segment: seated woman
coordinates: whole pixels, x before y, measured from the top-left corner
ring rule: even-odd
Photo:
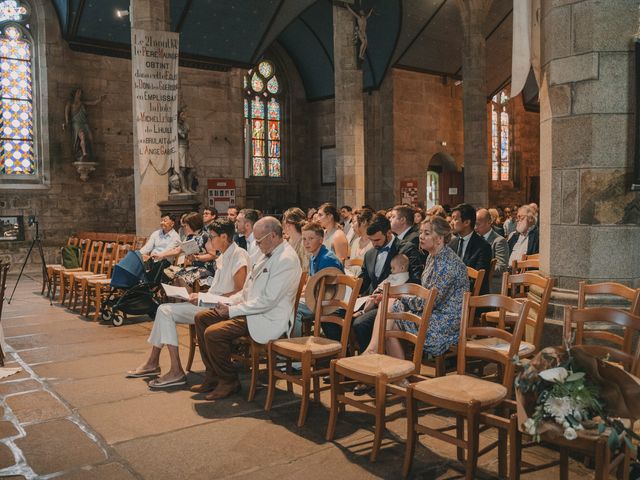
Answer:
[[[349,260],[360,259],[364,260],[365,253],[373,247],[372,243],[366,234],[366,231],[373,218],[374,214],[373,210],[366,208],[355,210],[352,220],[352,227],[355,232],[351,242]],[[360,275],[362,268],[358,266],[351,266],[346,269],[350,272],[349,273],[356,277]]]
[[[322,226],[325,231],[324,239],[323,243],[325,247],[334,253],[343,264],[349,254],[349,248],[347,239],[339,224],[340,218],[339,213],[335,206],[330,203],[324,203],[319,208],[317,214],[317,221]]]
[[[199,252],[196,254],[188,255],[186,259],[191,261],[191,265],[180,269],[175,275],[174,280],[174,284],[184,287],[191,291],[198,280],[215,275],[215,263],[216,251],[207,252],[205,246],[208,239],[208,235],[207,231],[204,227],[202,215],[193,211],[184,218],[184,230],[189,240],[194,239],[199,248]],[[156,261],[165,258],[183,254],[182,248],[180,245],[172,249],[151,255]]]
[[[425,353],[435,356],[441,355],[458,342],[462,305],[464,293],[470,289],[466,266],[458,256],[447,246],[451,237],[451,228],[445,219],[434,216],[422,222],[420,229],[420,247],[429,253],[421,279],[422,286],[429,289],[436,287],[438,291],[431,315],[423,349]],[[389,308],[394,312],[408,311],[417,315],[422,315],[424,301],[416,296],[404,295],[394,301]],[[386,346],[386,354],[398,358],[405,358],[401,344],[397,338],[388,338]],[[417,326],[414,322],[398,320],[386,327],[417,333]],[[374,334],[369,345],[364,353],[376,353],[378,336]],[[379,328],[380,310],[374,326],[374,333]]]
[[[282,218],[282,223],[283,231],[287,238],[287,240],[296,252],[300,261],[303,272],[308,272],[309,268],[309,256],[304,247],[302,237],[302,228],[306,222],[306,217],[304,213],[301,209],[294,207],[285,211]]]
[[[212,294],[226,296],[231,296],[242,289],[251,267],[248,253],[233,242],[235,230],[234,224],[227,220],[221,220],[209,225],[209,237],[206,246],[208,252],[220,251],[220,256],[216,259],[217,269],[209,291],[205,294],[191,294],[189,302],[163,304],[158,308],[152,330],[148,340],[152,345],[152,349],[146,361],[136,369],[128,372],[127,377],[132,378],[160,375],[159,358],[162,347],[166,344],[169,351],[171,363],[170,370],[164,375],[149,383],[150,388],[164,388],[186,384],[186,375],[180,362],[178,346],[178,335],[175,323],[194,324],[194,317],[197,312],[208,307],[197,306],[200,300],[206,300],[206,296]]]

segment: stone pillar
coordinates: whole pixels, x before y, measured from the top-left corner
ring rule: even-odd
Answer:
[[[134,174],[136,231],[137,235],[147,236],[155,230],[157,230],[160,216],[160,208],[157,203],[168,199],[168,177],[159,175],[151,165],[142,175],[139,162],[136,125],[136,114],[134,106],[133,114]],[[131,0],[131,24],[132,28],[162,31],[170,29],[170,19],[169,0]],[[132,98],[133,105],[136,98]]]
[[[353,42],[354,28],[354,20],[351,14],[344,6],[336,4],[333,8],[333,40],[334,44],[335,122],[337,207],[346,204],[355,208],[365,204],[365,177],[364,132],[363,81],[362,71],[358,68],[356,50]]]
[[[620,0],[615,2],[575,1],[571,3],[543,0],[541,6],[541,34],[542,84],[540,90],[540,116],[541,208],[540,215],[541,269],[555,278],[557,288],[575,290],[579,280],[597,281],[610,280],[640,287],[640,198],[638,192],[630,192],[632,166],[634,113],[631,98],[633,88],[632,37],[637,29],[639,0]]]
[[[462,67],[463,85],[464,161],[464,198],[466,202],[478,207],[488,206],[489,170],[487,158],[488,153],[487,132],[487,119],[486,106],[487,102],[486,79],[486,47],[483,26],[492,0],[457,0],[461,16],[463,31]]]

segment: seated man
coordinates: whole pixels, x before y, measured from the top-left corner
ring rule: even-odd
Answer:
[[[508,245],[506,239],[498,234],[492,227],[493,221],[488,209],[480,208],[476,214],[476,218],[475,231],[491,245],[492,257],[496,259],[496,263],[494,273],[495,283],[500,286],[503,273],[508,270]],[[499,292],[500,289],[492,288],[491,291]],[[493,283],[494,279],[489,279],[489,283]]]
[[[449,246],[463,261],[466,266],[477,270],[484,269],[487,274],[489,272],[492,252],[489,243],[474,231],[476,220],[476,213],[474,208],[468,204],[461,204],[452,209],[452,216],[453,230],[458,236],[450,241]],[[488,294],[490,281],[486,274],[480,290],[481,295]],[[469,290],[473,291],[473,285],[471,285]]]
[[[193,386],[192,391],[201,392],[212,391],[205,398],[209,400],[222,399],[240,390],[240,385],[237,372],[230,358],[233,339],[249,334],[254,341],[263,344],[280,337],[289,331],[294,320],[293,316],[295,299],[302,271],[298,257],[294,249],[284,240],[281,224],[276,218],[267,216],[257,221],[253,227],[255,242],[261,253],[243,290],[229,298],[230,306],[221,304],[207,311],[198,312],[195,317],[195,322],[201,356],[206,367],[206,375],[203,385]]]
[[[399,253],[406,255],[409,260],[409,283],[419,283],[424,267],[424,263],[421,255],[413,243],[400,241],[392,232],[390,221],[383,215],[377,214],[367,228],[366,232],[374,248],[367,251],[364,257],[364,261],[360,277],[363,281],[360,292],[361,295],[371,295],[381,282],[387,278],[391,272],[391,260]],[[377,307],[370,310],[354,319],[352,327],[355,333],[361,353],[368,346],[371,339],[372,331],[377,311]],[[377,303],[381,302],[381,298],[377,298]]]
[[[303,244],[306,252],[310,255],[309,268],[309,278],[323,269],[333,267],[338,269],[344,273],[344,268],[338,257],[323,244],[324,238],[324,229],[319,223],[313,222],[305,224],[302,228]],[[298,312],[294,326],[292,336],[301,336],[303,318],[313,317],[314,313],[309,308],[302,300],[298,308]],[[338,325],[328,324],[323,327],[328,338],[339,340],[339,331],[336,338],[336,329],[339,330]]]
[[[207,252],[221,252],[217,259],[216,275],[211,277],[212,283],[208,293],[191,293],[190,302],[176,303],[165,303],[158,308],[152,330],[148,340],[152,347],[151,351],[146,361],[136,369],[128,372],[127,377],[132,378],[160,375],[159,360],[162,347],[166,345],[169,351],[171,362],[170,370],[164,375],[149,383],[150,388],[166,388],[186,384],[186,376],[179,359],[177,323],[188,324],[193,324],[195,314],[208,308],[198,305],[206,301],[211,295],[230,296],[240,291],[243,287],[250,268],[250,261],[248,253],[233,242],[235,228],[232,222],[226,221],[214,222],[209,226],[209,236],[206,246]]]
[[[536,221],[536,211],[529,205],[524,205],[518,209],[516,220],[516,230],[510,236],[508,240],[509,252],[509,265],[510,268],[514,260],[521,260],[523,255],[530,255],[539,253],[539,233]]]
[[[154,231],[149,237],[146,243],[140,250],[141,253],[145,262],[150,259],[153,255],[167,251],[176,247],[181,243],[179,234],[174,229],[174,219],[169,215],[164,215],[161,219],[161,229]],[[173,261],[173,258],[166,258],[169,262]]]

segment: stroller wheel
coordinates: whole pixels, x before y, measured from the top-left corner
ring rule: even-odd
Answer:
[[[113,311],[105,309],[101,310],[101,317],[102,321],[106,322],[110,322],[114,316],[114,315]]]
[[[111,320],[113,325],[117,327],[123,325],[124,321],[124,317],[120,315],[116,314],[114,314]]]

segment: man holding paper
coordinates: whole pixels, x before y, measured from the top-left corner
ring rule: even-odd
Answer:
[[[240,387],[237,372],[231,361],[231,344],[234,339],[243,336],[250,335],[254,341],[264,344],[281,336],[289,330],[293,322],[294,305],[297,289],[302,271],[296,251],[283,238],[282,225],[273,217],[264,217],[256,222],[254,226],[255,243],[263,254],[258,259],[243,290],[229,298],[230,306],[221,304],[210,310],[198,312],[195,317],[195,323],[201,355],[207,371],[204,384],[192,387],[192,391],[201,392],[211,392],[205,398],[209,400],[221,399],[239,391]]]
[[[161,219],[161,229],[153,232],[149,237],[146,243],[140,250],[141,253],[145,262],[154,255],[173,249],[180,244],[180,238],[178,234],[174,229],[174,219],[169,215],[164,215]],[[174,259],[168,257],[169,263]]]
[[[186,375],[180,363],[176,323],[193,324],[195,314],[206,309],[211,305],[227,300],[229,296],[242,290],[251,265],[248,253],[233,242],[234,224],[226,220],[214,222],[209,228],[209,236],[206,246],[207,252],[219,251],[220,255],[216,260],[216,273],[208,293],[188,293],[186,288],[162,284],[168,296],[188,300],[188,302],[163,304],[158,308],[154,324],[148,340],[153,346],[146,361],[136,369],[128,372],[127,377],[133,378],[160,375],[159,359],[162,346],[167,345],[171,361],[170,371],[149,383],[150,388],[164,388],[186,384]]]

